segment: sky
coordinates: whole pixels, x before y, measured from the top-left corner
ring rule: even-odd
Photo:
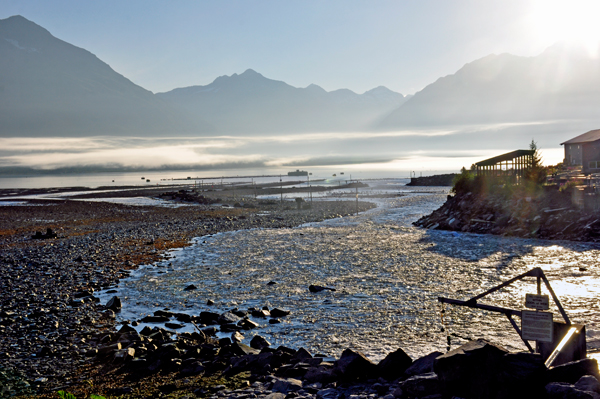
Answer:
[[[413,94],[441,77],[455,72],[467,63],[492,53],[509,53],[522,56],[534,56],[558,41],[578,41],[597,49],[600,27],[593,19],[600,13],[600,2],[587,0],[556,1],[552,0],[408,0],[402,1],[314,0],[198,1],[136,0],[120,1],[108,0],[96,2],[73,0],[0,0],[0,19],[19,14],[45,28],[58,38],[90,51],[117,71],[139,85],[156,93],[193,85],[207,85],[219,76],[241,73],[250,67],[270,79],[281,80],[297,88],[316,84],[329,91],[344,88],[360,93],[382,85],[403,94]]]

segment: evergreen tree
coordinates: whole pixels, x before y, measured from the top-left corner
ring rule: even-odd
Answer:
[[[525,173],[525,180],[532,183],[537,186],[543,185],[546,181],[546,177],[547,173],[546,168],[542,164],[542,158],[536,143],[533,138],[529,146],[533,153],[527,166],[527,169]]]

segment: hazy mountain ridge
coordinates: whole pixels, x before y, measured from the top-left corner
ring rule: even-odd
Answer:
[[[220,134],[276,134],[314,132],[368,132],[374,129],[397,130],[505,123],[515,123],[558,120],[577,120],[587,127],[600,122],[597,110],[600,105],[600,60],[591,57],[584,51],[557,44],[536,57],[521,57],[508,54],[490,55],[469,63],[453,74],[440,78],[412,96],[404,96],[381,86],[360,94],[347,89],[327,91],[315,84],[300,89],[283,82],[270,79],[250,69],[240,74],[218,77],[209,85],[184,87],[155,95],[116,72],[90,52],[55,38],[47,30],[20,16],[0,20],[0,137],[31,136],[84,136],[103,135],[156,137],[197,136]],[[484,138],[471,136],[470,140]]]
[[[183,133],[208,129],[208,125],[189,120],[186,116],[163,102],[153,94],[117,73],[91,53],[54,37],[47,30],[20,16],[14,16],[0,21],[0,136],[26,135],[31,136],[82,136],[104,134],[115,135],[154,135],[174,132]]]
[[[220,131],[231,133],[333,131],[362,131],[406,101],[403,95],[382,87],[377,88],[360,95],[348,89],[341,89],[328,92],[313,83],[306,88],[296,88],[284,82],[266,78],[253,70],[248,69],[244,73],[218,77],[209,85],[180,88],[164,93],[156,94],[161,98],[218,127]]]
[[[383,128],[392,130],[412,126],[428,126],[523,122],[564,119],[597,119],[597,110],[600,105],[600,60],[589,56],[584,50],[569,48],[558,43],[536,57],[522,57],[508,54],[490,55],[467,64],[454,74],[440,78],[416,94],[378,125]]]

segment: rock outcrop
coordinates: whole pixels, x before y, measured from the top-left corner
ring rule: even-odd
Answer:
[[[421,218],[414,225],[431,229],[448,230],[462,232],[478,233],[558,240],[587,241],[595,242],[600,241],[600,211],[586,211],[573,206],[570,192],[549,191],[537,198],[527,197],[511,197],[507,199],[506,196],[468,193],[449,196],[445,204],[431,214]]]

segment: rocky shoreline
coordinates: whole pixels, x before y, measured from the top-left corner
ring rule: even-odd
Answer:
[[[82,385],[95,373],[89,353],[95,346],[90,342],[98,334],[116,329],[114,317],[91,293],[100,289],[114,286],[134,268],[159,260],[166,250],[189,245],[191,238],[220,232],[245,229],[293,227],[304,223],[355,214],[357,202],[326,201],[300,206],[294,202],[286,201],[283,206],[277,201],[246,201],[242,204],[223,200],[229,206],[204,204],[197,202],[177,207],[133,206],[112,203],[69,200],[27,199],[25,204],[16,203],[0,206],[0,266],[4,272],[0,275],[0,369],[0,381],[7,394],[45,392],[50,396],[59,389]],[[359,201],[358,209],[363,212],[375,205]],[[36,232],[46,233],[49,228],[56,237],[35,237]]]
[[[411,177],[411,181],[406,186],[452,186],[454,181],[459,174],[453,173],[451,174],[446,174],[436,175],[421,177]]]
[[[600,241],[600,213],[596,211],[590,211],[579,209],[572,204],[571,193],[554,191],[535,197],[515,197],[507,200],[505,196],[497,195],[478,195],[470,192],[449,196],[445,204],[434,212],[414,222],[414,226],[435,229],[474,233],[502,235],[529,238],[594,242]]]
[[[107,397],[153,397],[266,398],[273,399],[296,398],[402,398],[600,398],[598,365],[594,359],[587,359],[547,369],[538,355],[509,352],[500,346],[480,340],[470,342],[445,354],[435,352],[418,359],[411,359],[400,347],[376,364],[350,347],[337,359],[321,354],[312,354],[302,348],[274,347],[254,330],[260,323],[277,323],[280,319],[294,317],[294,310],[272,308],[224,309],[190,315],[159,309],[144,322],[166,323],[167,329],[146,327],[139,332],[133,328],[140,320],[116,324],[115,318],[121,307],[117,297],[103,304],[93,295],[97,290],[113,287],[133,269],[162,259],[168,249],[189,245],[191,238],[226,231],[254,228],[292,227],[303,223],[354,214],[357,208],[355,201],[286,202],[233,198],[226,200],[184,191],[156,193],[184,207],[131,206],[110,203],[67,200],[28,200],[29,204],[0,206],[1,283],[0,306],[0,397],[15,395],[54,398],[60,389],[73,393],[79,398],[98,393]],[[305,288],[313,295],[327,295],[330,288],[312,285]],[[175,333],[182,324],[193,324],[194,333]],[[374,205],[360,202],[359,211],[367,210]],[[242,343],[243,336],[251,338],[249,346]],[[469,196],[459,197],[459,201],[470,201]]]

